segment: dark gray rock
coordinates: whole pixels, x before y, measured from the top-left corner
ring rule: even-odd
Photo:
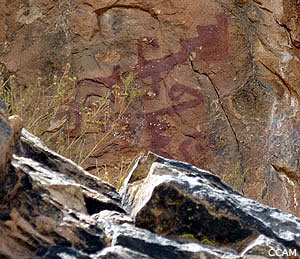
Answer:
[[[111,246],[113,247],[109,247],[102,250],[102,252],[94,256],[93,258],[98,259],[129,259],[127,258],[134,259],[148,259],[152,258],[146,255],[121,246]]]
[[[92,216],[97,220],[98,224],[105,232],[108,238],[111,239],[111,246],[121,246],[148,256],[151,258],[164,259],[172,258],[176,259],[187,258],[241,258],[234,250],[209,246],[189,240],[185,240],[185,242],[181,242],[164,237],[141,228],[135,227],[131,220],[125,214],[108,211],[99,213]]]
[[[277,246],[281,244],[282,247],[300,250],[300,220],[296,217],[246,198],[222,183],[219,178],[206,171],[201,170],[188,164],[163,158],[150,152],[147,157],[140,158],[127,178],[121,191],[123,198],[123,204],[127,211],[132,217],[137,227],[144,228],[158,234],[174,238],[180,238],[184,236],[190,236],[199,241],[208,241],[216,246],[227,247],[240,251],[244,249],[251,240],[256,239],[261,235],[273,240]]]
[[[281,256],[276,256],[275,258],[282,258],[286,259],[290,258],[286,255],[290,252],[286,249],[283,245],[278,242],[263,235],[260,235],[259,237],[247,244],[247,245],[242,251],[240,254],[242,259],[257,259],[270,258],[274,258],[274,254],[278,250],[277,254],[281,254]],[[290,251],[294,253],[294,249]],[[287,254],[283,254],[286,252]]]
[[[7,258],[33,258],[38,250],[44,248],[45,253],[56,254],[53,247],[57,246],[61,249],[66,248],[66,252],[70,248],[81,253],[89,255],[97,253],[107,246],[106,236],[104,232],[90,215],[101,210],[110,210],[123,211],[120,204],[120,197],[113,187],[86,172],[69,160],[62,157],[46,148],[40,140],[23,129],[16,152],[13,156],[10,167],[1,184],[0,195],[0,255]]]
[[[51,246],[47,248],[43,248],[39,250],[34,258],[35,259],[81,259],[90,259],[92,258],[88,256],[81,253],[80,252],[68,247],[55,246]]]
[[[7,173],[8,165],[12,155],[13,151],[13,131],[10,125],[8,118],[8,114],[4,103],[0,100],[0,148],[1,152],[0,161],[0,180],[4,178],[6,173]]]

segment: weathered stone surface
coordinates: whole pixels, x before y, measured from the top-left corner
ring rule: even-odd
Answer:
[[[160,157],[151,153],[146,157],[140,158],[122,187],[123,207],[121,203],[121,197],[113,187],[85,171],[69,160],[48,149],[40,140],[23,129],[9,168],[0,184],[0,258],[33,258],[37,259],[50,258],[78,258],[82,259],[95,258],[145,258],[168,259],[219,258],[238,259],[271,258],[268,251],[283,251],[288,248],[300,250],[300,220],[296,217],[245,198],[220,181],[218,177],[185,163]],[[289,258],[284,254],[280,258]]]
[[[165,159],[150,152],[147,157],[140,158],[122,188],[124,206],[134,219],[135,225],[165,236],[178,237],[189,235],[200,241],[207,240],[219,246],[228,247],[241,251],[246,246],[251,247],[250,242],[262,235],[274,241],[263,242],[264,246],[269,247],[272,243],[281,248],[285,247],[300,250],[300,220],[296,217],[246,198],[222,183],[219,178],[206,171],[200,170],[188,164],[172,160]]]
[[[140,253],[137,252],[121,246],[113,246],[104,249],[97,255],[93,258],[101,259],[128,259],[126,258],[135,259],[150,259],[151,257],[144,254]]]
[[[121,208],[119,196],[112,187],[86,172],[69,160],[62,157],[48,149],[40,140],[23,129],[17,148],[17,153],[13,155],[12,163],[9,171],[1,183],[0,196],[0,255],[4,258],[80,258],[84,259],[91,258],[197,258],[201,255],[219,258],[223,255],[229,255],[228,258],[233,258],[230,252],[217,248],[210,248],[188,242],[182,243],[176,242],[135,227],[131,218],[120,212],[126,212]],[[107,246],[111,246],[111,249],[103,249]]]
[[[68,258],[69,259],[90,259],[92,258],[88,256],[81,253],[80,252],[68,247],[55,246],[51,246],[47,248],[43,248],[37,251],[36,256],[35,255],[34,259],[45,259],[49,258],[62,259]]]
[[[0,135],[0,148],[1,152],[0,161],[0,182],[4,179],[8,169],[12,155],[15,149],[15,144],[17,140],[19,137],[22,125],[22,124],[18,116],[12,116],[8,118],[8,114],[4,103],[0,100],[0,130],[1,128]]]
[[[37,186],[53,191],[53,196],[58,193],[58,199],[63,198],[70,206],[74,206],[77,204],[73,199],[77,199],[78,203],[78,210],[80,211],[79,207],[82,206],[82,201],[84,201],[83,209],[87,211],[89,214],[93,214],[105,209],[110,209],[122,212],[123,210],[120,206],[120,198],[113,187],[85,171],[70,160],[65,158],[50,150],[36,137],[23,129],[21,139],[23,144],[19,146],[18,155],[14,158],[14,163],[20,166],[27,163],[33,163],[37,166],[36,171],[40,173],[32,173],[31,177],[36,181]],[[65,196],[60,195],[64,192]]]
[[[5,258],[31,258],[35,255],[39,258],[61,258],[53,255],[58,254],[67,254],[76,258],[88,258],[87,255],[94,254],[100,251],[107,245],[106,236],[95,220],[89,215],[105,210],[124,211],[120,204],[120,197],[113,187],[105,183],[98,178],[86,172],[71,161],[62,157],[46,148],[40,140],[22,129],[22,134],[17,147],[17,153],[13,157],[10,168],[0,186],[0,255]],[[82,253],[82,257],[76,256]]]
[[[241,257],[232,250],[213,247],[208,247],[200,243],[196,243],[193,241],[187,240],[180,242],[160,236],[143,229],[135,227],[127,218],[126,216],[119,213],[104,211],[93,216],[97,221],[100,226],[104,229],[107,236],[111,238],[112,242],[111,241],[112,248],[115,246],[119,246],[126,247],[130,249],[149,256],[152,258],[223,258],[239,258]]]
[[[81,0],[71,1],[34,0],[30,1],[21,0],[11,1],[7,0],[0,3],[0,57],[9,72],[16,74],[20,84],[27,84],[34,81],[34,77],[42,75],[48,76],[63,68],[65,63],[70,62],[79,80],[76,101],[86,106],[96,97],[110,90],[114,83],[120,83],[120,75],[129,71],[136,72],[136,86],[141,88],[145,94],[137,100],[125,118],[126,132],[121,132],[118,139],[96,154],[97,164],[108,164],[111,170],[123,160],[133,157],[141,151],[150,150],[167,157],[183,160],[215,173],[236,189],[249,197],[299,216],[299,172],[299,131],[299,84],[300,69],[299,4],[295,1],[208,0],[190,1],[177,0],[163,1],[150,1],[130,0],[110,1]],[[82,124],[80,112],[70,109],[73,124],[78,133]],[[96,164],[95,159],[89,159],[84,166],[92,171]],[[115,169],[115,177],[119,174]]]
[[[92,216],[104,230],[109,239],[112,240],[111,247],[105,249],[99,253],[100,257],[98,258],[110,258],[100,256],[112,256],[112,258],[186,258],[263,258],[269,258],[269,250],[271,249],[284,251],[285,247],[278,242],[263,235],[258,236],[257,238],[244,245],[243,249],[241,249],[239,253],[233,250],[226,248],[222,248],[214,246],[209,246],[199,242],[194,238],[190,239],[182,236],[174,236],[171,238],[166,238],[143,229],[135,227],[132,221],[129,217],[122,213],[110,211],[103,211]],[[140,252],[137,257],[134,251]],[[284,254],[281,258],[287,258]],[[143,256],[139,254],[143,252]]]
[[[0,99],[0,122],[1,130],[0,143],[0,147],[2,151],[0,162],[0,174],[1,174],[0,178],[4,178],[4,174],[7,169],[7,165],[8,161],[12,154],[10,150],[11,140],[12,140],[13,132],[9,123],[6,108],[2,101]]]
[[[245,248],[240,254],[242,258],[252,259],[259,258],[263,259],[264,258],[270,258],[274,257],[274,253],[276,257],[281,258],[289,258],[289,251],[290,251],[294,252],[292,253],[297,256],[297,249],[295,254],[294,249],[288,250],[281,244],[272,239],[268,238],[264,235],[260,235],[260,236],[248,244]],[[276,255],[276,251],[277,251],[277,255]]]

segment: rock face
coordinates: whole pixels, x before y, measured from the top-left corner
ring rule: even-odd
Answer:
[[[0,178],[3,178],[5,173],[7,170],[7,165],[11,157],[12,153],[10,150],[11,141],[13,136],[13,132],[11,127],[9,123],[7,112],[6,108],[3,102],[0,99],[0,123],[1,131],[0,142],[0,146],[1,150],[6,151],[1,155],[0,164]]]
[[[94,168],[96,163],[118,165],[121,159],[132,158],[142,150],[151,150],[166,157],[183,160],[215,173],[237,190],[249,197],[299,216],[299,172],[300,133],[299,110],[299,45],[299,3],[295,1],[208,0],[190,1],[180,0],[158,1],[123,0],[117,1],[71,0],[57,1],[23,0],[11,1],[7,0],[0,3],[0,59],[10,73],[16,74],[20,84],[26,84],[34,81],[34,77],[52,74],[61,69],[69,61],[79,79],[76,101],[87,107],[95,96],[101,95],[115,84],[120,82],[120,75],[132,71],[136,74],[135,86],[141,88],[144,93],[135,103],[124,119],[127,128],[121,137],[86,163],[85,168]],[[72,122],[79,133],[82,122],[79,111],[70,110]]]
[[[286,258],[289,254],[297,257],[300,250],[300,219],[292,215],[264,205],[244,197],[226,185],[217,177],[206,171],[201,170],[189,164],[164,158],[151,153],[139,159],[128,176],[119,194],[113,187],[85,171],[69,160],[51,151],[37,138],[23,129],[21,137],[17,142],[16,151],[12,158],[10,166],[0,184],[0,258],[33,258],[37,259],[56,258],[79,258],[83,259],[96,258],[155,258],[159,259],[206,258],[271,258],[275,251],[280,251],[280,258]]]
[[[8,114],[4,103],[0,100],[0,130],[1,128],[0,135],[0,147],[2,154],[1,152],[0,163],[0,181],[4,179],[8,169],[12,156],[13,153],[15,149],[16,140],[18,139],[21,131],[22,126],[22,122],[18,116],[14,116],[8,117]]]

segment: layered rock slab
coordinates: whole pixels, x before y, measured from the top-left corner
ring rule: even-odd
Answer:
[[[120,198],[113,187],[105,183],[98,178],[86,172],[71,161],[46,148],[40,140],[23,129],[20,140],[19,140],[8,171],[5,177],[1,183],[0,196],[1,217],[0,224],[0,254],[5,258],[33,258],[38,250],[37,256],[48,259],[47,254],[64,253],[88,255],[102,250],[107,244],[105,233],[89,215],[105,209],[110,209],[123,212],[120,202]]]
[[[112,239],[112,250],[114,246],[120,246],[125,247],[143,254],[148,258],[216,258],[239,258],[241,257],[232,250],[215,247],[209,247],[202,244],[187,240],[179,242],[175,240],[169,239],[141,228],[136,227],[131,219],[127,216],[121,213],[107,211],[103,211],[98,214],[93,215],[93,216],[101,227],[105,230],[106,234]]]
[[[299,249],[299,218],[265,206],[243,197],[219,180],[216,176],[185,163],[160,157],[151,153],[146,157],[140,158],[129,175],[123,187],[122,198],[113,187],[85,171],[69,160],[48,149],[40,140],[25,130],[22,130],[11,164],[0,187],[0,256],[4,258],[33,258],[37,259],[56,258],[155,258],[159,259],[164,258],[269,258],[269,250]]]
[[[128,212],[132,216],[137,227],[145,228],[156,233],[174,238],[189,236],[200,241],[208,240],[215,245],[233,248],[240,251],[262,235],[285,247],[300,250],[300,221],[296,217],[246,198],[222,183],[219,178],[206,171],[200,170],[188,164],[172,160],[165,159],[152,153],[146,157],[141,158],[137,163],[122,188],[123,196],[123,204]]]

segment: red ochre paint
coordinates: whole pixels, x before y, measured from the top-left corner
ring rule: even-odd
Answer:
[[[189,60],[189,55],[193,52],[196,54],[195,61],[200,60],[210,62],[214,62],[226,59],[228,56],[228,29],[227,18],[225,14],[216,15],[217,24],[205,26],[198,25],[197,30],[198,36],[193,38],[185,39],[180,39],[181,50],[176,53],[170,54],[164,57],[148,60],[144,57],[144,50],[147,48],[158,49],[159,45],[156,38],[150,37],[144,37],[138,41],[137,45],[138,61],[133,70],[137,79],[151,78],[151,85],[152,91],[156,94],[150,97],[146,95],[141,98],[142,103],[150,99],[152,100],[156,98],[160,95],[160,89],[161,73],[165,72],[169,72],[178,64],[183,64]],[[172,155],[166,151],[169,144],[173,138],[164,135],[168,127],[166,123],[160,121],[160,117],[165,117],[173,114],[182,112],[196,107],[204,103],[204,99],[200,91],[192,88],[185,85],[176,83],[171,87],[168,95],[172,101],[178,103],[150,113],[145,114],[148,129],[152,139],[151,148],[154,152],[172,159]],[[194,132],[196,137],[183,140],[178,146],[178,150],[188,162],[194,162],[191,155],[190,149],[194,141],[195,143],[194,148],[198,155],[202,155],[207,152],[207,148],[203,147],[199,142],[203,141],[203,136],[199,137],[198,132]],[[101,77],[90,79],[84,79],[78,82],[80,86],[83,82],[86,88],[90,82],[102,85],[110,88],[116,84],[121,84],[120,76],[122,72],[119,65],[116,65],[111,76],[107,77]],[[192,96],[192,100],[181,102],[179,101],[183,94]]]

